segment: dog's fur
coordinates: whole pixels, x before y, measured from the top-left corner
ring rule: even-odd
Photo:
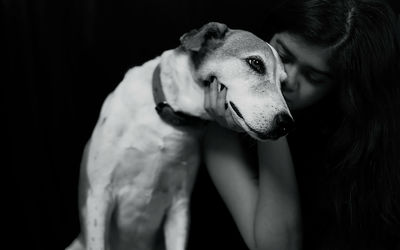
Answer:
[[[257,139],[266,139],[279,137],[286,132],[278,117],[292,120],[280,89],[280,82],[286,77],[281,63],[275,50],[265,42],[248,32],[239,30],[232,30],[220,23],[211,23],[204,26],[199,30],[188,33],[181,38],[181,46],[173,50],[166,51],[160,56],[128,71],[119,86],[108,96],[103,105],[99,120],[85,149],[81,166],[80,193],[81,234],[68,249],[85,249],[92,250],[121,249],[148,250],[155,249],[184,250],[188,228],[188,212],[189,199],[198,166],[199,156],[198,140],[202,126],[173,126],[164,121],[156,111],[152,89],[153,75],[156,68],[160,67],[160,79],[165,98],[173,110],[208,120],[211,119],[204,109],[204,86],[214,80],[227,87],[227,108],[231,109],[235,120],[248,134]]]

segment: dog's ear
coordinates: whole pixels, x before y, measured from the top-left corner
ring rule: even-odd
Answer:
[[[215,22],[211,22],[201,27],[199,30],[193,30],[185,34],[180,38],[181,46],[186,50],[192,51],[196,51],[196,52],[200,51],[202,47],[206,46],[213,47],[221,42],[224,38],[226,34],[229,29],[225,24]],[[210,46],[210,44],[214,44],[214,46]]]

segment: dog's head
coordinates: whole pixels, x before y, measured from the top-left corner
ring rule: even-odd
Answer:
[[[180,37],[183,49],[190,52],[194,67],[194,78],[199,85],[207,85],[210,81],[215,80],[227,87],[227,94],[226,101],[235,121],[250,135],[256,139],[275,139],[286,134],[293,126],[293,120],[280,89],[281,83],[286,77],[283,65],[276,51],[267,43],[253,34],[242,30],[231,30],[226,25],[218,23],[210,23],[197,30],[192,31]]]

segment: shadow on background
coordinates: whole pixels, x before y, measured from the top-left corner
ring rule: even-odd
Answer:
[[[83,148],[93,129],[103,101],[107,94],[113,90],[130,67],[140,64],[158,55],[163,51],[178,46],[180,36],[193,28],[197,28],[210,21],[217,21],[225,23],[232,28],[246,29],[260,35],[263,18],[273,5],[271,0],[235,3],[231,1],[157,1],[153,0],[139,1],[127,0],[111,1],[97,0],[44,1],[2,0],[0,10],[1,56],[5,63],[1,75],[2,118],[5,122],[4,137],[3,174],[4,192],[3,205],[6,209],[3,222],[8,232],[3,243],[13,249],[64,249],[77,235],[79,231],[77,204],[77,193],[79,166]],[[229,214],[210,181],[206,172],[202,168],[194,191],[192,207],[192,223],[189,249],[246,249]]]

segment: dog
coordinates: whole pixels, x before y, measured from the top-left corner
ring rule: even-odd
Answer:
[[[188,229],[190,196],[199,163],[199,140],[210,117],[204,108],[204,88],[213,81],[217,81],[220,87],[227,87],[226,106],[232,113],[235,122],[247,133],[256,140],[275,139],[286,134],[293,124],[293,120],[280,89],[280,84],[286,77],[285,71],[277,53],[269,44],[247,31],[230,29],[224,24],[213,22],[183,35],[180,39],[181,44],[177,48],[165,51],[158,57],[128,71],[122,81],[106,99],[102,106],[99,118],[91,137],[86,146],[82,158],[79,189],[79,204],[81,227],[81,233],[67,249],[72,250],[82,249],[93,250],[123,250],[127,249],[142,250],[162,249],[173,250],[185,250]]]

